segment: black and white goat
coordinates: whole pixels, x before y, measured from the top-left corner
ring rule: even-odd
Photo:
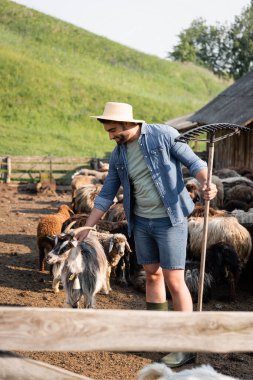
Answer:
[[[59,267],[61,279],[66,295],[66,301],[67,305],[73,308],[78,308],[80,299],[84,296],[84,303],[86,308],[93,308],[95,304],[95,295],[101,290],[106,294],[110,293],[106,281],[108,274],[108,264],[104,250],[97,238],[96,234],[91,230],[85,241],[79,242],[75,239],[75,234],[81,230],[81,228],[67,233],[63,233],[57,237],[55,237],[55,245],[52,251],[49,252],[47,256],[47,262],[50,264],[60,263]],[[59,273],[57,273],[57,280],[59,277]]]

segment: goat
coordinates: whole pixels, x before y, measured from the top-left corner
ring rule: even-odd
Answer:
[[[202,194],[202,189],[199,182],[198,182],[196,178],[189,178],[185,180],[185,184],[186,188],[188,191],[190,196],[195,204],[203,204],[204,202]],[[224,196],[224,189],[223,184],[219,177],[218,177],[214,175],[212,177],[212,183],[216,184],[217,190],[217,197],[210,201],[210,206],[214,208],[222,208],[223,204]]]
[[[173,372],[171,368],[168,368],[165,364],[157,363],[153,363],[148,365],[147,365],[138,372],[137,380],[201,380],[205,379],[212,380],[240,380],[233,377],[227,376],[217,372],[209,365],[203,365],[199,367],[188,369],[178,372]]]
[[[78,308],[81,297],[84,296],[86,308],[93,308],[95,304],[95,295],[102,289],[106,295],[109,291],[107,284],[108,268],[108,264],[104,250],[97,238],[97,234],[91,231],[84,241],[78,243],[74,236],[82,229],[71,230],[66,234],[62,234],[55,238],[55,247],[47,255],[47,261],[49,264],[64,263],[61,267],[61,280],[66,293],[66,304],[71,306],[73,308]]]
[[[52,243],[47,237],[49,236],[60,235],[63,223],[69,218],[71,214],[74,214],[70,207],[66,205],[61,205],[58,209],[56,214],[42,216],[39,221],[37,228],[37,242],[39,253],[39,270],[43,272],[45,269],[45,257],[46,253],[52,249]]]
[[[127,240],[126,236],[120,233],[114,234],[99,232],[98,231],[97,236],[99,241],[103,247],[106,254],[107,259],[109,266],[107,282],[107,286],[110,291],[111,289],[110,284],[110,280],[111,270],[115,271],[119,262],[123,256],[124,256],[126,251],[131,252],[132,252]]]
[[[99,220],[96,226],[98,232],[102,232],[107,231],[111,233],[120,233],[125,235],[126,237],[132,253],[127,250],[124,255],[120,260],[116,269],[116,280],[121,284],[126,285],[135,283],[135,280],[131,281],[136,278],[136,273],[138,273],[140,268],[137,263],[137,260],[135,252],[135,245],[133,235],[129,237],[128,232],[128,224],[126,220],[115,222],[108,221],[103,219],[104,220]],[[68,219],[63,225],[62,232],[66,229],[68,225],[75,221],[75,227],[80,227],[85,226],[88,214],[77,214]]]

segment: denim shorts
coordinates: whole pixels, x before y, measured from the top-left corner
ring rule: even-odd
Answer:
[[[187,218],[181,223],[175,226],[172,225],[169,217],[150,219],[134,215],[134,235],[137,259],[138,263],[142,265],[149,264],[155,264],[160,263],[160,266],[164,269],[184,269],[185,267],[188,227]]]

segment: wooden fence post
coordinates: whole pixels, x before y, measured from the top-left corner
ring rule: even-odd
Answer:
[[[12,182],[11,181],[11,158],[12,157],[8,156],[6,158],[6,167],[7,171],[6,174],[6,178],[5,182],[8,183]]]

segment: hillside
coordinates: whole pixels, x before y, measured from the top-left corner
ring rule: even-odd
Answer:
[[[114,143],[109,141],[101,126],[88,116],[102,113],[106,101],[119,101],[131,103],[134,107],[136,118],[144,119],[149,122],[163,122],[171,118],[195,111],[227,87],[229,83],[219,79],[205,69],[193,65],[166,61],[153,56],[141,53],[79,28],[7,0],[0,0],[1,63],[0,64],[1,96],[0,135],[0,155],[23,155],[92,156],[102,157],[113,148]]]

